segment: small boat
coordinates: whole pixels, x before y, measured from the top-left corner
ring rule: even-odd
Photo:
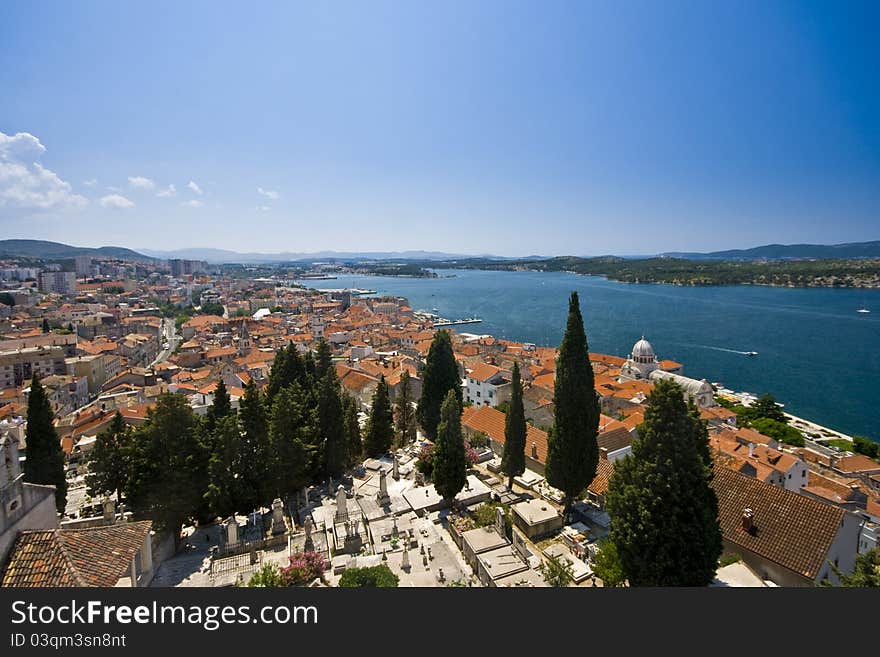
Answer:
[[[861,313],[866,314],[871,312],[869,309],[865,308],[861,308],[856,311],[859,313]]]
[[[745,355],[750,356],[757,356],[758,354],[758,352],[754,351],[745,352]]]

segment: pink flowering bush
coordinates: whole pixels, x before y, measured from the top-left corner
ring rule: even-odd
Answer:
[[[299,552],[289,557],[290,565],[281,569],[281,575],[285,586],[305,586],[317,578],[322,577],[323,573],[326,568],[326,562],[324,558],[320,553],[314,552]]]

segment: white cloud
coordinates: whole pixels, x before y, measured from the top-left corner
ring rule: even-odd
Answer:
[[[116,193],[119,193],[123,191],[122,188],[115,186],[108,186],[106,189],[109,191]]]
[[[133,188],[143,189],[147,190],[151,190],[155,187],[155,183],[151,179],[141,176],[129,176],[128,179],[129,185]]]
[[[177,192],[176,188],[174,184],[169,184],[167,188],[159,190],[157,193],[157,196],[162,197],[172,197],[176,196]]]
[[[135,204],[124,196],[118,194],[106,195],[100,199],[100,205],[105,208],[122,209],[134,208]]]
[[[193,181],[191,180],[188,184],[187,186],[190,190],[199,195],[202,195],[203,193],[202,189]]]
[[[63,180],[54,172],[41,166],[37,161],[46,150],[37,137],[27,133],[17,133],[11,136],[0,132],[0,208],[7,207],[33,209],[56,209],[82,207],[89,203],[85,197],[73,193],[71,185]]]
[[[182,206],[192,208],[198,208],[203,206],[202,202],[198,200],[191,200],[181,203]]]
[[[97,179],[93,178],[94,179],[90,179],[83,182],[83,185],[87,187],[95,187],[98,183]]]
[[[263,189],[262,187],[258,187],[257,190],[258,193],[272,200],[277,200],[279,197],[279,193],[276,191]]]
[[[256,208],[259,211],[263,211],[263,212],[271,210],[271,206],[265,205],[261,205]]]

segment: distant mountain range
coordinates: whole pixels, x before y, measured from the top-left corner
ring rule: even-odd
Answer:
[[[18,256],[45,259],[66,259],[84,255],[111,257],[133,261],[146,261],[175,258],[206,261],[210,263],[262,263],[331,260],[355,261],[359,260],[434,261],[446,261],[466,259],[517,260],[544,260],[545,256],[511,257],[488,255],[468,255],[429,251],[373,252],[347,252],[325,251],[316,252],[242,253],[229,250],[205,248],[190,248],[167,251],[143,249],[139,252],[123,247],[105,246],[97,248],[79,247],[43,240],[13,239],[0,241],[0,257]],[[880,258],[880,240],[867,242],[826,245],[801,244],[795,245],[767,245],[746,249],[719,251],[709,253],[675,252],[662,253],[662,257],[715,260],[748,260]]]
[[[41,259],[67,259],[79,256],[91,256],[122,259],[123,260],[150,262],[153,258],[123,247],[105,246],[96,248],[82,247],[77,247],[55,242],[40,240],[18,239],[0,240],[0,256],[27,257]]]
[[[189,248],[170,251],[161,251],[144,249],[140,251],[157,258],[166,259],[174,258],[179,259],[202,260],[212,263],[260,263],[329,260],[420,260],[446,260],[460,258],[485,257],[500,258],[496,256],[473,256],[427,251],[377,252],[340,252],[334,251],[261,253],[249,252],[243,253],[220,249],[204,248]]]
[[[690,259],[746,260],[771,259],[775,260],[784,259],[840,259],[863,258],[880,258],[880,240],[866,242],[825,245],[804,244],[788,245],[774,244],[745,249],[730,250],[707,253],[698,253],[676,252],[660,254],[663,256]]]

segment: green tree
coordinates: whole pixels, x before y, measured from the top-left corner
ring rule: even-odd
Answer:
[[[304,396],[298,384],[294,384],[281,390],[276,396],[272,404],[270,427],[270,448],[275,457],[271,460],[266,489],[271,492],[271,497],[285,497],[298,491],[309,483],[310,466],[313,450],[311,440],[317,432],[317,420],[314,410],[309,408],[304,402]]]
[[[319,382],[317,406],[319,435],[323,445],[323,474],[332,477],[339,477],[344,470],[348,460],[348,455],[340,386],[335,370],[328,368]]]
[[[238,511],[249,511],[248,507],[243,505],[242,477],[245,465],[242,455],[243,444],[238,419],[235,415],[228,415],[218,419],[215,426],[211,452],[208,464],[208,478],[209,482],[205,495],[205,499],[211,510],[212,514],[226,517]]]
[[[598,463],[598,448],[597,439],[600,410],[595,390],[594,374],[590,363],[587,339],[584,330],[577,292],[571,292],[567,325],[557,358],[554,394],[555,420],[548,437],[548,453],[546,467],[546,478],[549,484],[562,491],[564,495],[564,513],[568,513],[575,497],[591,483],[596,474]]]
[[[204,443],[200,425],[184,395],[165,393],[160,395],[154,408],[148,411],[146,422],[135,430],[132,437],[131,463],[132,474],[125,492],[137,515],[150,518],[161,528],[170,530],[178,541],[181,527],[188,520],[198,515],[204,505],[203,494],[208,484],[208,449]]]
[[[867,552],[857,556],[856,563],[853,572],[849,575],[842,573],[836,565],[830,564],[833,570],[840,580],[841,586],[846,587],[880,587],[880,548],[875,548]]]
[[[225,417],[233,413],[230,396],[224,382],[221,378],[218,382],[214,391],[212,404],[208,411],[206,419],[209,432],[213,432],[217,423]]]
[[[247,584],[248,587],[265,587],[278,588],[286,586],[280,569],[274,562],[268,562],[253,574]]]
[[[401,376],[398,386],[398,391],[394,406],[395,432],[398,446],[406,446],[414,442],[417,436],[416,429],[416,413],[413,404],[412,386],[409,372],[405,369]]]
[[[109,492],[116,494],[117,503],[120,499],[122,491],[126,488],[130,474],[130,457],[129,450],[131,442],[131,429],[125,424],[122,415],[117,412],[114,416],[108,428],[98,434],[94,445],[88,457],[89,472],[86,477],[87,493],[93,497]]]
[[[625,585],[626,581],[626,576],[621,563],[617,548],[614,542],[606,539],[601,544],[593,560],[592,567],[594,572],[598,578],[602,580],[603,586],[608,587],[620,587]]]
[[[460,407],[462,403],[461,381],[457,364],[454,357],[451,340],[448,332],[440,329],[435,334],[428,353],[422,379],[422,389],[417,411],[417,418],[427,438],[433,441],[436,437],[441,414],[441,408],[449,391],[453,391]]]
[[[315,359],[315,373],[318,378],[322,378],[332,367],[332,350],[328,342],[322,337],[318,342]]]
[[[449,390],[441,408],[441,417],[434,448],[432,478],[437,491],[450,506],[454,502],[455,497],[463,488],[466,482],[466,472],[467,468],[464,442],[461,423],[461,406],[454,390]]]
[[[512,371],[511,396],[509,410],[505,418],[505,441],[501,465],[501,469],[508,477],[508,490],[512,490],[513,478],[524,473],[525,469],[525,453],[527,430],[523,401],[523,395],[519,364],[515,363]]]
[[[267,489],[267,482],[273,467],[272,462],[278,458],[271,447],[269,440],[269,424],[265,400],[254,382],[250,381],[245,387],[244,394],[240,400],[239,419],[241,426],[241,445],[240,456],[243,466],[241,472],[242,509],[250,509],[271,502],[272,492]]]
[[[358,414],[358,402],[351,394],[345,394],[342,399],[343,413],[343,422],[345,430],[348,459],[348,466],[353,465],[359,461],[363,453],[363,444]]]
[[[554,556],[547,556],[545,562],[539,567],[546,583],[552,587],[567,587],[574,581],[573,568],[569,561],[560,557]]]
[[[853,451],[863,454],[871,458],[880,458],[880,443],[875,442],[866,437],[857,435],[853,437]]]
[[[270,401],[279,390],[296,382],[305,386],[305,365],[294,344],[290,343],[276,353],[270,372],[267,390],[267,395]]]
[[[374,394],[369,418],[365,433],[364,446],[365,452],[368,456],[377,457],[385,454],[391,447],[394,434],[393,418],[389,395],[388,387],[383,376],[381,375]]]
[[[606,507],[611,520],[610,539],[615,544],[623,571],[631,586],[705,586],[713,579],[722,550],[722,539],[718,521],[717,497],[710,484],[713,475],[706,423],[700,419],[697,408],[685,402],[683,390],[673,382],[660,380],[648,397],[644,421],[632,446],[632,455],[616,463],[606,496]]]
[[[751,408],[753,417],[758,418],[767,418],[787,425],[788,420],[773,396],[768,393],[762,396],[758,401],[753,404]]]
[[[65,474],[65,456],[53,424],[54,416],[46,393],[36,373],[32,377],[28,399],[27,422],[25,435],[26,449],[26,458],[24,468],[24,481],[31,483],[55,486],[56,511],[63,513],[66,507],[67,485]]]
[[[399,583],[399,577],[391,571],[387,565],[382,564],[380,565],[371,567],[349,568],[344,571],[339,581],[339,587],[397,587]]]
[[[750,426],[757,431],[778,441],[795,446],[803,447],[806,444],[802,433],[793,427],[773,419],[765,417],[760,417],[750,421]]]

